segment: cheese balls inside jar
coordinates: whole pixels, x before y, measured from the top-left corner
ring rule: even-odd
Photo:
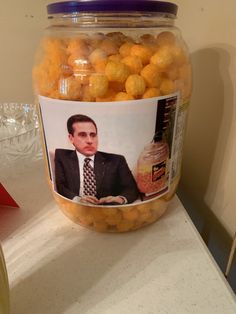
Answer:
[[[179,29],[174,26],[178,7],[173,3],[150,0],[127,1],[123,0],[85,0],[50,3],[47,7],[49,24],[37,51],[32,73],[35,96],[38,105],[41,124],[47,178],[56,202],[67,217],[77,224],[99,232],[124,232],[133,231],[153,223],[163,215],[177,188],[181,173],[182,150],[188,106],[191,94],[191,66],[187,49]]]

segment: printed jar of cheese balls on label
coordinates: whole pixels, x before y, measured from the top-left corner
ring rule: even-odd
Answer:
[[[178,6],[172,3],[145,0],[131,1],[103,1],[80,1],[52,3],[47,7],[50,24],[36,54],[36,61],[33,71],[33,80],[39,108],[45,160],[49,182],[55,198],[65,215],[75,222],[92,229],[103,232],[122,232],[134,230],[156,221],[165,211],[176,190],[180,176],[183,143],[187,112],[191,91],[191,67],[187,50],[179,31],[174,25]]]

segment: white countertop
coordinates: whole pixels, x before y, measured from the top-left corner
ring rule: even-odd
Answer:
[[[7,265],[11,290],[12,314],[86,314],[140,314],[162,313],[175,314],[195,313],[204,314],[236,314],[236,304],[234,295],[203,242],[182,205],[176,197],[172,200],[170,208],[160,220],[150,226],[131,233],[121,234],[101,234],[86,229],[75,224],[63,215],[53,200],[46,182],[42,161],[38,161],[24,170],[6,179],[2,182],[20,204],[22,209],[0,209],[0,237],[2,241]]]

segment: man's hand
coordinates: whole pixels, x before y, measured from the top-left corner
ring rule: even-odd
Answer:
[[[125,202],[124,198],[123,198],[119,196],[106,196],[108,197],[103,197],[99,199],[98,204],[104,204],[111,203],[124,204]]]
[[[94,196],[88,196],[90,195],[81,197],[80,201],[84,203],[96,204],[97,205],[99,204],[99,200]]]

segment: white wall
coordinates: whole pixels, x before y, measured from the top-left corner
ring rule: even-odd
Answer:
[[[233,234],[236,229],[236,185],[234,181],[236,174],[236,114],[235,105],[236,77],[236,36],[235,32],[236,0],[203,0],[194,1],[186,0],[175,0],[179,7],[179,11],[176,23],[182,30],[183,35],[189,47],[191,53],[194,75],[194,85],[192,101],[189,116],[184,155],[183,173],[181,185],[186,194],[191,198],[192,202],[201,206],[206,206],[213,211],[228,231]],[[1,45],[0,64],[1,73],[0,82],[0,101],[12,101],[33,102],[31,79],[31,72],[34,52],[46,22],[46,4],[50,2],[46,0],[10,0],[0,3],[0,41]]]
[[[182,30],[183,35],[188,44],[192,60],[194,85],[185,144],[182,180],[181,184],[184,191],[199,207],[211,209],[232,236],[236,230],[236,186],[235,182],[236,168],[236,104],[235,100],[236,84],[236,36],[235,32],[236,0],[223,1],[219,0],[200,0],[196,1],[182,0],[176,0],[179,7],[178,19],[176,23]]]

